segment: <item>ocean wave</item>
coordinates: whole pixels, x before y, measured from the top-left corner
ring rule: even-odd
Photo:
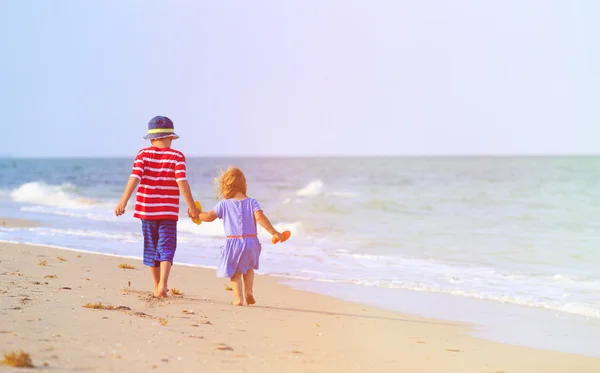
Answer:
[[[288,230],[292,233],[292,237],[302,236],[304,232],[304,224],[299,221],[294,222],[283,222],[272,224],[277,231],[282,232]],[[258,226],[258,234],[263,238],[270,238],[271,236],[267,231],[260,226]]]
[[[292,203],[299,204],[303,202],[303,199],[299,198],[297,198],[293,199],[288,197],[283,200],[282,204],[286,205]]]
[[[412,258],[388,255],[381,255],[358,253],[353,253],[346,250],[337,250],[337,254],[341,257],[346,257],[356,259],[364,262],[366,261],[392,264],[403,269],[414,268],[418,268],[418,271],[429,271],[433,273],[445,274],[447,276],[466,279],[466,278],[493,279],[500,281],[532,281],[541,282],[549,284],[553,283],[574,284],[582,286],[596,286],[600,292],[600,277],[596,278],[582,277],[559,274],[527,273],[503,271],[495,268],[480,266],[475,266],[441,263],[431,259]]]
[[[287,254],[300,259],[304,258],[310,262],[322,262],[323,266],[314,265],[301,267],[296,271],[286,271],[291,276],[316,281],[336,283],[342,283],[426,292],[441,293],[558,311],[600,319],[600,304],[594,294],[600,293],[600,278],[569,276],[558,274],[525,273],[506,271],[489,267],[443,263],[428,259],[355,253],[342,249],[336,251],[335,257],[331,258],[315,248],[314,250],[294,250],[294,254]],[[334,273],[327,269],[329,260],[335,260],[339,268],[351,269],[352,273]],[[278,271],[271,271],[277,275],[283,275]]]
[[[265,273],[271,276],[293,280],[314,281],[323,283],[340,284],[346,284],[371,287],[375,287],[414,291],[446,294],[454,296],[459,296],[529,307],[537,308],[565,313],[597,319],[600,319],[600,304],[589,304],[578,302],[573,302],[545,299],[534,299],[519,295],[509,294],[503,294],[467,289],[462,289],[431,285],[415,282],[393,282],[379,280],[367,279],[343,279],[323,278],[315,277],[323,274],[317,271],[300,271],[303,275],[297,275],[290,273]]]
[[[318,196],[323,194],[324,190],[324,183],[319,179],[315,179],[310,182],[304,187],[296,191],[297,196]]]
[[[222,221],[218,220],[214,222],[209,223],[205,222],[199,225],[196,224],[186,217],[179,220],[177,226],[178,231],[184,232],[195,235],[199,236],[214,237],[225,237],[225,234]]]
[[[296,195],[301,197],[305,197],[330,196],[344,198],[355,198],[359,195],[355,192],[345,190],[331,191],[326,191],[325,185],[323,181],[319,179],[315,179],[310,181],[306,186],[296,191]],[[286,199],[287,202],[283,203],[289,203],[292,199]]]
[[[600,303],[595,305],[576,302],[561,301],[557,299],[535,299],[529,294],[516,294],[489,292],[479,290],[454,288],[445,286],[429,285],[421,283],[405,282],[385,282],[369,280],[355,280],[350,283],[366,286],[374,286],[424,292],[443,293],[456,296],[462,296],[466,297],[512,304],[562,312],[588,317],[600,319]]]
[[[30,182],[24,184],[13,190],[10,194],[11,199],[16,202],[21,203],[37,205],[52,206],[74,209],[87,209],[94,206],[105,205],[109,205],[100,201],[84,197],[78,194],[78,189],[75,185],[68,183],[57,185],[50,185],[43,182]]]

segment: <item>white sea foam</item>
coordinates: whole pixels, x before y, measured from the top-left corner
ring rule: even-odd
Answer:
[[[355,198],[359,195],[355,192],[345,190],[333,191],[327,190],[325,185],[323,181],[319,179],[315,179],[310,181],[306,186],[296,191],[296,195],[302,197],[310,197],[323,196],[327,197],[329,196],[343,198]],[[284,202],[284,204],[290,203],[291,199],[287,198]]]
[[[323,277],[321,272],[309,270],[298,271],[304,275],[295,275],[288,273],[283,274],[277,273],[266,273],[272,276],[297,280],[314,281],[326,283],[349,284],[415,291],[424,292],[440,293],[452,295],[524,306],[538,308],[572,314],[596,319],[600,319],[600,304],[590,304],[546,299],[548,300],[535,299],[524,296],[519,296],[508,294],[498,294],[482,291],[457,289],[412,282],[390,282],[368,279],[357,279],[353,280],[345,279],[336,279]]]
[[[274,228],[280,232],[288,230],[291,232],[293,237],[295,238],[302,235],[303,231],[303,226],[302,222],[296,221],[298,222],[293,222],[289,223],[287,222],[282,222],[273,224]],[[262,238],[271,237],[269,233],[259,225],[258,228],[258,233]]]
[[[299,196],[315,196],[322,195],[324,191],[324,183],[320,179],[316,179],[314,180],[313,180],[308,184],[304,187],[298,190],[297,190],[296,194]]]
[[[41,182],[30,182],[21,185],[10,193],[12,200],[16,202],[37,205],[52,206],[75,209],[87,209],[91,207],[101,205],[100,201],[83,197],[77,194],[77,187],[71,184],[67,183],[59,185],[52,185]]]
[[[581,303],[546,299],[536,299],[527,295],[520,296],[508,293],[501,293],[497,294],[492,292],[462,289],[408,282],[403,283],[399,282],[384,282],[369,280],[356,280],[348,282],[365,286],[375,286],[389,288],[394,288],[415,291],[441,293],[453,295],[512,304],[533,307],[591,317],[600,319],[600,304],[593,305]],[[349,281],[331,281],[334,282],[347,282]]]
[[[346,280],[341,281],[362,285],[441,293],[522,305],[576,314],[600,319],[600,302],[592,295],[600,292],[600,278],[584,278],[571,276],[534,273],[507,272],[488,267],[440,263],[425,259],[345,253],[338,251],[339,256],[359,260],[363,267],[370,269],[380,268],[377,278],[371,276],[360,279]],[[585,296],[585,291],[591,296]]]
[[[183,218],[178,221],[178,226],[177,224],[178,231],[184,232],[199,236],[214,237],[225,237],[225,235],[222,221],[218,220],[214,222],[208,223],[204,222],[198,225],[193,222],[188,218]]]

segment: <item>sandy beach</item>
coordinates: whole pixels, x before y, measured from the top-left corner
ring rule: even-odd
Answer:
[[[31,245],[0,243],[0,310],[2,319],[0,338],[1,354],[22,350],[30,354],[33,364],[42,370],[66,372],[84,371],[121,372],[169,371],[188,372],[421,372],[499,373],[528,372],[600,372],[600,359],[502,344],[474,338],[468,335],[468,325],[420,318],[372,308],[311,293],[293,290],[270,277],[258,275],[256,284],[257,306],[231,307],[231,294],[225,288],[226,281],[216,278],[213,270],[178,265],[174,266],[169,286],[183,293],[163,300],[152,297],[149,273],[139,260]],[[102,304],[104,309],[85,308],[89,304]],[[7,226],[14,226],[24,222],[5,220]],[[134,269],[118,268],[122,264],[130,264]],[[19,371],[3,365],[2,371]]]

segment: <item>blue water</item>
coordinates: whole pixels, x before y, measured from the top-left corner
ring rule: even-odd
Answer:
[[[472,300],[484,305],[512,305],[528,316],[532,312],[573,323],[573,332],[563,338],[575,341],[568,346],[541,346],[585,353],[583,346],[600,341],[600,331],[594,341],[588,333],[577,332],[579,324],[598,332],[600,317],[600,199],[600,158],[594,157],[540,158],[307,158],[188,159],[188,171],[194,197],[207,209],[215,202],[214,178],[219,170],[235,163],[247,174],[250,195],[258,199],[267,215],[278,228],[293,231],[292,240],[280,245],[270,245],[268,233],[259,232],[264,244],[260,272],[320,284],[311,290],[324,292],[350,287],[354,300],[390,308],[425,314],[426,308],[405,307],[400,296],[384,297],[376,302],[373,294],[391,291],[400,294],[439,294],[458,302]],[[141,230],[139,222],[132,218],[132,201],[125,217],[115,218],[112,212],[121,195],[131,169],[132,159],[0,159],[0,216],[33,219],[43,223],[40,227],[24,229],[0,229],[0,240],[48,244],[84,250],[141,257]],[[219,222],[197,226],[188,220],[182,207],[176,262],[209,266],[216,266],[224,230]],[[488,312],[458,312],[473,322],[484,323],[477,316]]]

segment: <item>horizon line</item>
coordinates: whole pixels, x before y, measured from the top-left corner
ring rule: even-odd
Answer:
[[[510,154],[384,154],[362,155],[338,154],[340,155],[186,155],[186,159],[199,158],[203,158],[208,159],[213,158],[242,158],[257,159],[274,158],[303,159],[326,158],[550,158],[563,157],[567,158],[586,157],[599,157],[600,153],[543,153],[531,154],[514,153]],[[0,154],[0,159],[116,159],[131,158],[131,155],[93,155],[89,156],[79,155],[74,155],[70,156],[66,155],[52,155],[42,156],[38,155],[30,156],[16,156]]]

